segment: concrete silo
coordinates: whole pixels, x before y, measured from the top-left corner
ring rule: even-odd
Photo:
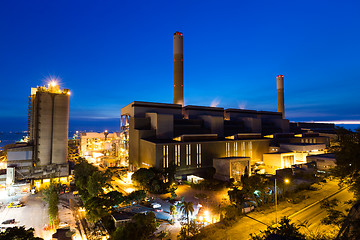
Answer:
[[[67,89],[60,90],[59,86],[55,82],[51,82],[48,87],[39,87],[31,89],[30,101],[29,128],[30,135],[29,139],[32,143],[34,147],[34,164],[39,167],[54,164],[66,164],[67,160],[68,138],[69,97],[69,90]]]

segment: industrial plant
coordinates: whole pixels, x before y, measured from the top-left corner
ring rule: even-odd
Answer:
[[[42,86],[35,88],[31,88],[31,93],[29,97],[28,130],[28,135],[25,141],[16,144],[7,150],[7,168],[12,170],[13,176],[7,177],[14,180],[32,180],[38,182],[43,179],[69,177],[68,154],[68,130],[69,108],[69,97],[70,93],[69,89],[61,89],[55,81],[51,81],[48,85],[48,87]]]
[[[134,171],[140,168],[154,167],[162,169],[176,168],[176,178],[184,179],[189,176],[206,177],[214,173],[209,169],[215,169],[214,177],[222,180],[239,179],[243,174],[262,173],[269,173],[274,174],[276,170],[307,164],[307,156],[326,153],[326,149],[330,143],[327,133],[334,134],[334,124],[313,124],[314,126],[306,128],[302,127],[301,123],[291,123],[285,117],[284,90],[284,76],[279,74],[276,78],[277,92],[277,112],[261,111],[241,109],[226,109],[218,107],[184,106],[183,55],[183,36],[182,32],[176,32],[173,37],[173,104],[134,101],[121,109],[121,125],[122,133],[128,141],[127,148],[129,155],[129,168]],[[314,132],[315,127],[318,131]]]

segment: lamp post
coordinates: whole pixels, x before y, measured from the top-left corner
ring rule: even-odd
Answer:
[[[276,224],[278,223],[277,212],[277,185],[276,176],[275,178],[275,203],[276,219]],[[286,184],[290,183],[290,180],[288,179],[284,179],[284,183]]]
[[[275,178],[275,205],[276,215],[276,219],[275,223],[277,224],[277,218],[278,220],[277,215],[277,190],[276,177]]]
[[[104,131],[105,141],[107,140],[108,133],[109,134],[108,130],[106,130]]]

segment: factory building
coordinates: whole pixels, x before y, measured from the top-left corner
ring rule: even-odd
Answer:
[[[177,176],[187,176],[191,175],[204,176],[213,171],[207,171],[215,167],[217,178],[225,179],[229,178],[240,179],[242,175],[258,171],[265,172],[264,163],[264,155],[270,169],[278,169],[298,163],[304,163],[309,152],[321,152],[328,144],[328,138],[312,132],[299,131],[296,136],[290,133],[290,125],[289,120],[285,119],[284,90],[284,76],[279,74],[276,78],[278,112],[237,109],[227,109],[216,107],[193,106],[184,104],[183,89],[183,34],[177,31],[173,37],[173,104],[144,102],[135,101],[121,109],[121,126],[124,145],[129,154],[129,168],[134,171],[140,168],[155,167],[159,169],[167,169],[175,167]],[[292,124],[292,128],[297,128],[301,130],[301,126]]]
[[[336,165],[335,153],[328,153],[326,154],[312,155],[307,157],[307,162],[309,163],[314,162],[317,168],[318,172],[326,172],[324,173],[331,171],[331,169],[335,167]]]
[[[69,170],[67,161],[68,141],[69,96],[70,93],[68,89],[61,90],[56,82],[52,81],[47,88],[43,86],[31,89],[31,94],[29,98],[28,133],[28,139],[27,144],[17,144],[12,148],[8,149],[8,166],[15,168],[15,173],[17,179],[24,179],[47,178],[53,176],[60,177],[69,175]]]
[[[228,157],[249,157],[252,165],[258,162],[262,162],[263,154],[269,151],[270,139],[262,137],[262,132],[267,133],[269,125],[272,131],[282,133],[288,131],[289,124],[288,120],[282,119],[281,113],[271,112],[263,112],[235,109],[226,109],[214,107],[187,106],[183,107],[179,104],[171,104],[140,102],[134,102],[121,109],[121,115],[128,117],[129,153],[129,163],[131,169],[154,167],[166,169],[172,166],[176,166],[177,175],[200,174],[213,167],[213,159]]]

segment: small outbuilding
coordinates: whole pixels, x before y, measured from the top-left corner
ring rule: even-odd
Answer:
[[[135,213],[123,211],[124,212],[118,212],[114,213],[111,215],[114,221],[115,225],[115,227],[119,227],[121,224],[126,222],[131,221],[132,217],[136,214]]]
[[[332,168],[336,166],[336,162],[335,155],[334,153],[326,153],[328,154],[323,154],[307,156],[307,162],[315,162],[317,170],[324,171],[328,171]]]
[[[61,228],[57,229],[55,233],[52,235],[52,239],[55,240],[72,240],[74,235],[75,235],[75,231],[73,231],[69,228],[71,227],[64,227],[66,228]]]
[[[223,158],[217,158],[213,159],[213,166],[216,170],[216,172],[214,176],[214,178],[224,181],[228,181],[232,178],[236,181],[241,181],[241,176],[248,175],[249,175],[250,169],[250,158],[248,157],[225,157]]]

